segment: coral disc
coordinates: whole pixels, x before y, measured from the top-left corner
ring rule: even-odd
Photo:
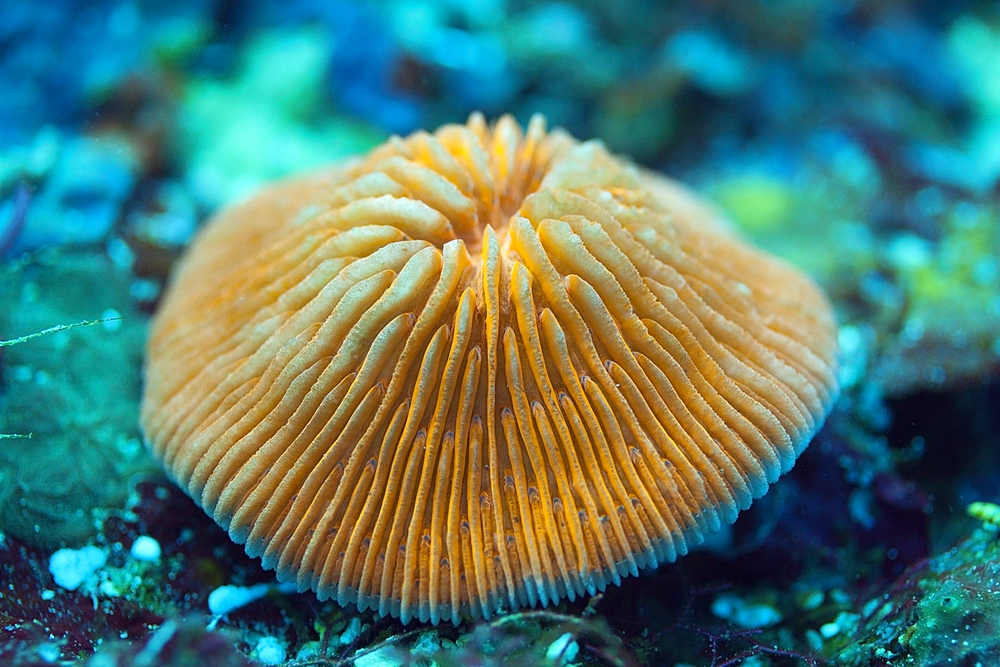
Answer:
[[[579,142],[535,116],[524,131],[508,116],[489,127],[478,113],[466,123],[392,139],[364,157],[319,174],[277,185],[216,217],[201,233],[178,269],[152,326],[142,424],[148,444],[172,477],[253,555],[301,588],[408,621],[491,617],[499,612],[586,595],[673,558],[745,507],[792,464],[823,419],[835,396],[835,325],[827,301],[807,277],[736,239],[714,212],[681,187],[609,154],[599,142]]]

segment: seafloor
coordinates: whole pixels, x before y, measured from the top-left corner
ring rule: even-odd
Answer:
[[[54,2],[9,1],[0,10],[0,618],[0,665],[188,665],[579,665],[922,667],[1000,665],[1000,507],[1000,488],[1000,4],[993,2],[754,0],[736,2],[425,0]],[[492,118],[509,111],[523,121],[539,110],[580,138],[600,137],[610,149],[692,185],[727,212],[748,238],[805,270],[827,291],[839,316],[843,393],[825,425],[793,469],[709,546],[593,598],[458,627],[406,625],[283,589],[161,473],[144,448],[137,425],[146,328],[170,268],[207,215],[268,180],[361,152],[391,134],[462,120],[478,108]],[[219,606],[229,592],[255,598],[229,611]]]

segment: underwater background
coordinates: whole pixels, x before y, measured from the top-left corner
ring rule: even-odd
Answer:
[[[1000,2],[737,0],[527,2],[514,0],[34,2],[3,0],[0,4],[0,665],[475,665],[658,665],[688,667],[1000,665],[1000,386]],[[491,119],[510,112],[523,124],[536,111],[581,139],[600,138],[610,150],[688,184],[724,211],[748,239],[806,271],[830,295],[840,323],[842,397],[795,467],[707,546],[590,599],[453,627],[406,626],[283,587],[163,475],[144,447],[137,424],[146,329],[169,272],[201,224],[220,206],[247,196],[263,183],[362,153],[395,134],[464,120],[477,109]]]

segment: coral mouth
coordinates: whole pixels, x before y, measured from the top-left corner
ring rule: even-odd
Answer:
[[[408,204],[413,220],[407,231],[412,237],[428,240],[440,249],[450,240],[462,239],[471,257],[479,254],[487,225],[503,239],[512,216],[518,211],[525,197],[537,189],[550,164],[573,145],[573,140],[561,130],[546,132],[544,117],[535,115],[524,132],[511,116],[505,116],[490,128],[481,114],[472,114],[467,125],[446,125],[433,134],[418,132],[404,139],[395,136],[360,162],[351,166],[344,175],[346,180],[338,189],[342,196],[350,198],[388,196],[422,204],[426,209]]]

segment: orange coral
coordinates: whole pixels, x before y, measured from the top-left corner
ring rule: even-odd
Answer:
[[[826,299],[805,276],[733,238],[712,211],[679,186],[608,154],[599,142],[578,142],[535,116],[524,133],[509,116],[489,127],[477,113],[467,123],[392,139],[358,161],[274,187],[218,216],[200,235],[179,269],[152,327],[142,424],[151,449],[181,486],[282,580],[407,621],[488,617],[505,610],[589,594],[670,559],[733,517],[793,463],[824,417],[836,394],[834,322]]]

